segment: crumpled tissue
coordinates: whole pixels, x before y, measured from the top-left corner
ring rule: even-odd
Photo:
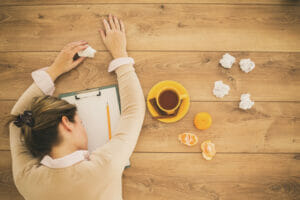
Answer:
[[[241,70],[245,72],[246,73],[247,73],[253,70],[255,66],[255,64],[252,60],[251,62],[251,59],[241,59],[239,63],[240,65]]]
[[[240,98],[241,101],[239,105],[239,108],[246,110],[251,108],[254,104],[254,101],[251,101],[250,98],[250,94],[248,93],[246,94],[242,94]]]
[[[91,47],[92,46],[87,45],[88,47],[84,50],[78,52],[78,55],[81,57],[92,57],[90,58],[94,57],[94,55],[96,52],[96,50]]]
[[[221,81],[215,81],[213,92],[213,94],[217,97],[222,98],[229,93],[230,88],[229,86],[225,84],[220,80]]]
[[[231,56],[231,55],[227,53],[223,55],[222,59],[220,59],[219,63],[225,68],[231,68],[233,64],[235,61],[235,57]]]

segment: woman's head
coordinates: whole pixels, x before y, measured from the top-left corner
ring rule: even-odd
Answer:
[[[21,130],[25,145],[29,149],[33,156],[41,158],[45,155],[50,153],[53,147],[58,147],[61,145],[67,145],[77,149],[87,149],[87,136],[86,131],[82,122],[78,114],[77,109],[75,105],[71,104],[66,101],[53,96],[46,95],[33,98],[31,108],[32,116],[34,120],[34,123],[32,127],[25,123],[20,125]],[[17,120],[18,116],[12,115],[7,123]]]

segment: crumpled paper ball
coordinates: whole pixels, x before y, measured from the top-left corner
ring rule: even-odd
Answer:
[[[239,105],[239,108],[246,110],[251,108],[254,104],[254,101],[251,101],[250,98],[250,94],[246,93],[248,94],[242,94],[240,98],[241,101]]]
[[[230,88],[229,86],[225,84],[220,80],[221,81],[216,81],[214,85],[213,93],[216,97],[221,98],[222,98],[229,93]]]
[[[94,55],[96,52],[96,50],[91,47],[92,46],[87,45],[88,47],[84,50],[78,52],[78,55],[81,57],[92,57],[90,58],[94,57]]]
[[[235,57],[231,56],[231,55],[227,53],[223,55],[222,59],[220,59],[219,63],[225,68],[231,68],[233,64],[235,61]]]
[[[239,63],[240,65],[241,70],[245,72],[246,73],[250,72],[251,71],[255,68],[255,64],[252,60],[251,62],[251,59],[241,59]]]

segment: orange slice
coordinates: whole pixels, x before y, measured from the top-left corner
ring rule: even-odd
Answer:
[[[210,140],[206,140],[208,141],[204,141],[201,145],[202,153],[203,157],[207,160],[211,160],[214,157],[216,153],[215,146]]]
[[[178,140],[182,143],[188,146],[192,146],[198,143],[198,138],[195,134],[191,133],[183,133],[178,135]]]
[[[194,124],[198,129],[203,130],[207,129],[211,126],[212,122],[212,119],[209,113],[205,112],[200,112],[196,114],[194,118]]]

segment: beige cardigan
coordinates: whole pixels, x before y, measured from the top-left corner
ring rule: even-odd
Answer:
[[[85,160],[68,167],[55,169],[40,164],[38,159],[32,157],[28,150],[20,141],[19,136],[22,130],[16,126],[11,122],[9,126],[10,136],[10,146],[11,150],[13,178],[17,188],[26,200],[78,200],[122,200],[122,175],[124,168],[134,149],[143,124],[146,109],[145,100],[141,86],[132,64],[127,64],[119,67],[115,70],[117,77],[119,88],[121,104],[121,117],[119,123],[115,129],[116,133],[108,143],[92,152],[90,155],[90,160]],[[29,108],[32,98],[36,96],[44,95],[41,89],[33,82],[31,86],[23,93],[14,106],[11,113],[16,115]]]

